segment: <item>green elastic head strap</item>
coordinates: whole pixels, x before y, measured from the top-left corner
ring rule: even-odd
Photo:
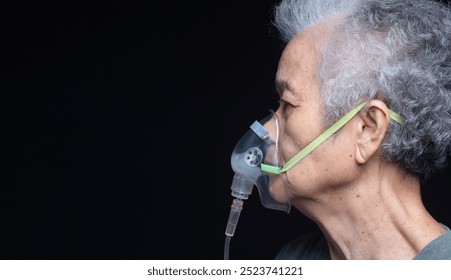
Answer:
[[[297,154],[286,163],[282,168],[275,166],[265,164],[261,163],[261,170],[268,173],[279,174],[286,171],[292,167],[300,161],[327,139],[341,128],[359,112],[367,102],[364,102],[359,105],[349,112],[314,140]],[[402,125],[403,121],[402,117],[398,114],[390,110],[389,109],[390,116],[393,120]]]

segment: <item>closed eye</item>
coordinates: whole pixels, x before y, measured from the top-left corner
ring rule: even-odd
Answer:
[[[279,102],[280,106],[282,106],[284,108],[289,108],[298,107],[292,104],[292,103],[285,100],[281,98],[280,100],[279,98]]]

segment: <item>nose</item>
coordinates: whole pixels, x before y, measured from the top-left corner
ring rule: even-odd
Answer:
[[[277,117],[275,114],[272,114],[272,115],[264,125],[263,123],[263,127],[268,131],[269,135],[269,136],[273,141],[276,139],[277,133],[277,126],[278,122]]]
[[[281,122],[279,116],[280,112],[280,107],[276,110],[278,111],[271,110],[271,117],[268,117],[268,121],[264,124],[263,125],[268,132],[271,140],[274,142],[277,142],[279,137],[280,129]]]

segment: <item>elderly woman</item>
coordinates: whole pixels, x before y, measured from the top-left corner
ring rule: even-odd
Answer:
[[[315,222],[321,231],[294,240],[281,249],[276,259],[451,259],[451,231],[429,214],[422,202],[419,181],[442,169],[448,160],[451,144],[451,13],[449,8],[438,2],[423,0],[375,0],[349,1],[283,0],[275,9],[274,24],[287,44],[281,56],[276,78],[276,86],[280,99],[280,106],[265,126],[276,143],[278,158],[276,162],[262,164],[261,169],[271,175],[269,190],[275,201],[288,203]]]

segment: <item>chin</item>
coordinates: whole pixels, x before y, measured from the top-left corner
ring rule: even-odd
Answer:
[[[288,192],[286,187],[285,184],[281,183],[277,183],[279,184],[274,184],[270,185],[270,187],[269,192],[273,199],[279,202],[284,203],[289,202],[289,192]]]

